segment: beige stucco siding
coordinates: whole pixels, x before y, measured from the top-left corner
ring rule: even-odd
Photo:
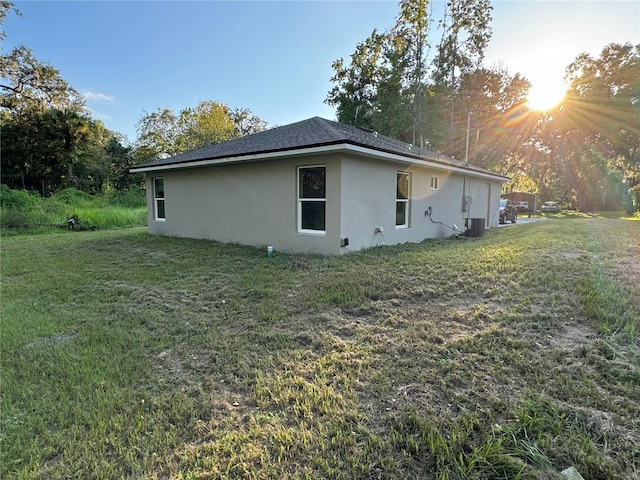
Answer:
[[[497,227],[498,223],[499,203],[501,185],[500,182],[492,181],[486,179],[467,177],[467,191],[473,200],[470,204],[467,216],[470,218],[484,218],[486,227],[490,228]]]
[[[457,233],[451,227],[457,225],[459,234],[464,232],[466,218],[485,218],[487,227],[497,226],[501,182],[495,180],[468,176],[441,168],[362,157],[351,154],[328,154],[162,171],[147,173],[148,217],[149,232],[153,234],[210,239],[226,243],[239,243],[258,247],[273,246],[276,252],[338,254],[379,245],[421,241],[427,238],[445,237]],[[324,233],[298,233],[298,167],[326,165],[326,228]],[[408,228],[396,228],[395,221],[397,172],[409,172],[410,178],[409,223]],[[166,218],[163,222],[154,219],[153,179],[159,177],[164,180]],[[466,213],[462,208],[463,192],[473,199]],[[349,238],[348,249],[340,247],[343,238]],[[431,178],[438,177],[438,189],[433,189]],[[382,227],[383,234],[376,233],[376,227]],[[424,213],[431,207],[431,218]]]
[[[300,159],[224,165],[201,168],[174,170],[148,174],[147,185],[149,209],[149,232],[154,234],[211,239],[227,243],[240,243],[259,247],[272,245],[276,251],[340,253],[339,234],[340,225],[339,206],[340,177],[339,162],[335,157],[308,157]],[[327,165],[327,194],[326,234],[303,234],[297,232],[297,167],[307,165]],[[164,221],[156,221],[153,213],[152,182],[157,176],[164,179],[166,217]]]
[[[464,229],[464,220],[465,214],[462,210],[462,198],[465,181],[461,174],[452,173],[443,169],[429,168],[401,163],[394,163],[349,157],[344,157],[342,164],[342,216],[341,225],[342,237],[348,237],[353,250],[379,245],[421,241],[427,238],[436,238],[445,237],[457,233],[451,228],[455,224],[462,233]],[[408,172],[410,176],[409,224],[407,228],[397,228],[395,224],[396,190],[396,172]],[[431,189],[431,180],[434,176],[438,178],[437,189]],[[383,227],[383,235],[375,233],[377,227]],[[425,213],[430,206],[432,213],[431,218]],[[495,197],[496,205],[499,200]]]
[[[349,238],[349,250],[356,250],[377,245],[377,237],[374,231],[376,227],[383,226],[385,236],[388,229],[392,229],[394,225],[395,213],[395,170],[382,162],[361,160],[353,157],[346,157],[342,159],[341,226],[342,238]]]

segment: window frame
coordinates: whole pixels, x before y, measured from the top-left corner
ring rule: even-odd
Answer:
[[[152,190],[154,205],[154,220],[158,222],[162,222],[166,221],[166,202],[164,181],[164,177],[153,177],[152,180]],[[159,191],[157,184],[158,180],[162,182],[161,196],[158,195]],[[162,209],[159,208],[160,203],[162,203]],[[160,210],[162,210],[162,216],[160,216]]]
[[[432,175],[431,178],[430,185],[430,189],[433,190],[438,190],[439,188],[439,176],[435,175]]]
[[[405,229],[409,228],[410,207],[411,187],[411,173],[404,171],[396,171],[396,199],[395,203],[396,207],[395,212],[395,229]],[[402,203],[404,206],[404,223],[398,223],[398,208]],[[400,181],[402,177],[406,177],[407,190],[403,196],[400,186]]]
[[[318,164],[316,165],[305,165],[297,166],[296,173],[297,220],[297,233],[320,235],[326,235],[326,190],[327,184],[326,177],[327,171],[326,164]],[[303,197],[301,176],[303,171],[306,169],[312,169],[315,168],[324,168],[324,197]],[[303,204],[309,202],[324,202],[324,229],[321,230],[317,229],[303,228]]]

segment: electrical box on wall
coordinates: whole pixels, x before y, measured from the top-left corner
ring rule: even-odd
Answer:
[[[340,244],[342,248],[347,247],[349,244],[349,239],[350,238],[346,237],[342,239],[341,238]]]
[[[468,195],[463,195],[462,200],[462,211],[468,211],[472,202],[472,196]]]

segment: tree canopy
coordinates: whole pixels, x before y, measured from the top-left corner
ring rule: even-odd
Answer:
[[[519,73],[511,74],[502,67],[485,67],[482,62],[491,34],[491,6],[488,0],[448,0],[442,19],[434,19],[429,0],[402,0],[394,26],[386,32],[375,30],[357,45],[348,62],[341,58],[333,62],[332,86],[324,102],[335,107],[338,121],[366,128],[503,173],[514,179],[505,189],[535,191],[543,198],[564,201],[582,209],[617,208],[621,199],[635,199],[635,208],[640,210],[640,44],[606,44],[598,56],[581,54],[566,68],[567,93],[561,104],[546,113],[530,110],[526,100],[531,84]],[[62,77],[55,67],[36,58],[30,49],[22,45],[0,54],[0,117],[2,160],[0,167],[2,182],[13,188],[33,189],[46,195],[69,186],[90,192],[141,187],[141,177],[127,173],[132,165],[264,130],[268,125],[246,108],[232,108],[221,102],[207,100],[176,113],[166,108],[143,113],[137,125],[138,136],[133,147],[125,144],[121,135],[92,118],[80,95]],[[8,14],[19,14],[11,1],[0,0],[0,26]],[[438,31],[441,40],[434,46],[430,41]]]
[[[540,121],[540,151],[545,155],[538,155],[537,160],[544,166],[548,176],[553,176],[562,180],[553,193],[573,202],[579,207],[586,210],[613,206],[625,190],[634,189],[640,182],[640,45],[624,44],[610,44],[604,47],[597,58],[587,54],[580,54],[567,68],[565,74],[570,86],[562,103],[542,117]]]
[[[220,102],[204,101],[194,108],[186,108],[177,115],[165,108],[151,114],[145,113],[138,125],[139,137],[134,147],[126,145],[121,135],[106,128],[102,122],[93,119],[82,98],[62,77],[55,67],[36,58],[31,50],[23,45],[0,55],[0,117],[2,161],[0,165],[1,182],[12,188],[35,190],[45,196],[70,186],[92,194],[108,189],[125,190],[143,187],[142,175],[131,175],[128,170],[138,162],[154,159],[163,154],[174,154],[266,129],[266,123],[246,109],[231,109]],[[9,13],[20,14],[9,1],[0,0],[0,26]],[[5,38],[4,32],[0,30],[0,40]]]
[[[357,44],[349,62],[341,58],[333,62],[333,85],[324,101],[335,108],[339,122],[365,127],[402,140],[439,151],[510,176],[515,180],[506,189],[526,189],[538,193],[545,199],[559,200],[583,209],[616,208],[629,191],[636,196],[636,208],[640,208],[640,46],[612,44],[605,46],[598,58],[585,54],[580,55],[566,68],[567,94],[562,103],[550,112],[537,112],[528,107],[527,96],[532,84],[519,73],[512,75],[504,68],[483,66],[484,51],[491,37],[491,7],[488,0],[448,0],[443,18],[434,23],[428,0],[401,0],[395,26],[386,32],[373,31],[369,37]],[[441,40],[435,48],[429,43],[434,27],[441,31]]]
[[[325,102],[336,107],[338,120],[344,123],[367,127],[408,142],[441,150],[454,141],[455,132],[452,122],[457,113],[453,99],[459,92],[459,76],[469,74],[481,61],[490,37],[491,6],[487,0],[449,0],[444,16],[435,27],[428,0],[402,0],[399,5],[400,11],[393,28],[387,32],[380,33],[376,30],[364,41],[358,44],[348,65],[342,58],[335,61],[332,66],[335,73],[332,79],[334,86],[329,92]],[[436,50],[435,60],[430,62],[432,46],[429,41],[430,34],[437,25],[442,31],[442,39]]]
[[[264,130],[267,124],[247,109],[232,109],[223,103],[212,101],[202,101],[194,108],[185,108],[177,114],[166,108],[149,113],[145,112],[137,125],[136,159],[137,163],[148,161],[167,155],[172,156],[186,151],[203,147]]]

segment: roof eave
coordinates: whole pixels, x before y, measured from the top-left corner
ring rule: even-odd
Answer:
[[[227,157],[203,159],[191,161],[134,167],[130,169],[130,173],[139,173],[158,172],[240,163],[269,160],[294,156],[307,156],[319,154],[347,152],[384,160],[423,166],[424,167],[476,176],[505,182],[511,179],[500,174],[480,170],[469,165],[456,165],[444,160],[440,161],[419,156],[403,155],[345,142],[340,143],[283,150],[240,155]]]

